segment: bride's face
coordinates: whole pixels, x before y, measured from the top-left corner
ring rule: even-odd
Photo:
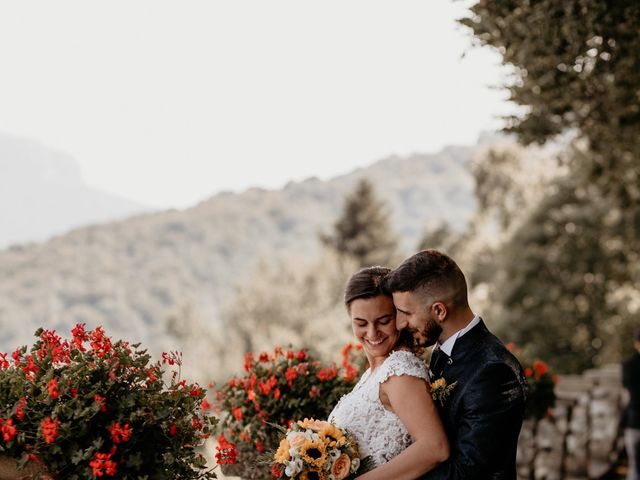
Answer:
[[[399,336],[395,320],[396,311],[392,299],[383,295],[375,297],[366,299],[355,299],[350,306],[350,314],[352,322],[352,327],[354,334],[362,345],[371,365],[375,367],[375,358],[385,358],[391,351],[397,343]]]

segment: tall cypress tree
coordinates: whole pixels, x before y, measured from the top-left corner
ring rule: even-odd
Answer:
[[[372,184],[367,179],[361,179],[351,193],[346,197],[341,216],[336,222],[330,235],[321,235],[321,240],[324,245],[342,255],[352,258],[361,266],[386,265],[392,260],[397,248],[397,241],[390,224],[389,212],[384,203],[377,198]]]

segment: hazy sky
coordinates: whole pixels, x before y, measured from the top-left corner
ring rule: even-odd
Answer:
[[[479,133],[500,125],[496,117],[509,111],[502,92],[489,88],[500,84],[503,74],[497,54],[471,47],[470,33],[455,23],[470,2],[443,0],[321,0],[241,0],[213,1],[110,0],[105,2],[86,0],[0,0],[0,131],[36,139],[77,158],[87,183],[149,205],[186,207],[220,190],[237,190],[252,186],[281,187],[287,180],[318,176],[324,178],[365,165],[388,155],[435,151],[447,144],[474,143]]]

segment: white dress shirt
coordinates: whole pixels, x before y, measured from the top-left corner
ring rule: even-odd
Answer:
[[[450,357],[456,341],[458,338],[462,336],[469,331],[474,327],[480,322],[480,317],[477,315],[475,315],[471,322],[465,327],[452,335],[443,343],[440,345],[438,342],[434,348],[434,352],[436,348],[438,348],[443,351],[446,355]]]

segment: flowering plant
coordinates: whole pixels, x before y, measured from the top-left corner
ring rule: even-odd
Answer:
[[[539,420],[545,416],[550,415],[550,409],[554,406],[556,399],[554,388],[558,380],[558,376],[552,373],[547,363],[539,359],[529,360],[515,344],[509,343],[507,347],[520,361],[524,370],[524,374],[528,384],[528,395],[525,410],[525,418]]]
[[[355,438],[333,424],[326,421],[305,418],[292,424],[291,428],[285,431],[285,436],[281,440],[273,457],[272,468],[272,475],[279,479],[284,473],[285,477],[325,480],[344,480],[368,470],[373,466],[369,457],[361,463],[357,443]]]
[[[196,451],[214,426],[215,418],[207,414],[203,388],[180,379],[181,354],[174,352],[163,355],[163,362],[150,363],[151,356],[137,346],[121,341],[113,342],[100,327],[86,332],[83,324],[78,324],[72,331],[72,340],[64,340],[53,331],[40,329],[35,334],[38,339],[29,351],[26,346],[18,348],[9,357],[0,352],[0,452],[18,460],[19,468],[31,463],[40,464],[53,477],[67,480],[112,477],[120,479],[149,478],[176,479],[215,478],[215,474],[206,465],[205,458]],[[164,381],[162,363],[176,365],[168,385]]]
[[[284,351],[277,346],[272,354],[264,352],[256,358],[249,352],[245,357],[244,368],[245,372],[242,376],[232,378],[217,391],[217,409],[221,416],[217,462],[226,466],[224,471],[234,475],[255,478],[272,478],[268,465],[256,465],[259,456],[276,448],[279,443],[278,433],[272,424],[290,428],[296,419],[309,417],[326,418],[341,396],[351,390],[360,372],[352,360],[359,349],[349,344],[343,350],[342,369],[333,364],[325,367],[305,350],[295,352],[291,349]]]

